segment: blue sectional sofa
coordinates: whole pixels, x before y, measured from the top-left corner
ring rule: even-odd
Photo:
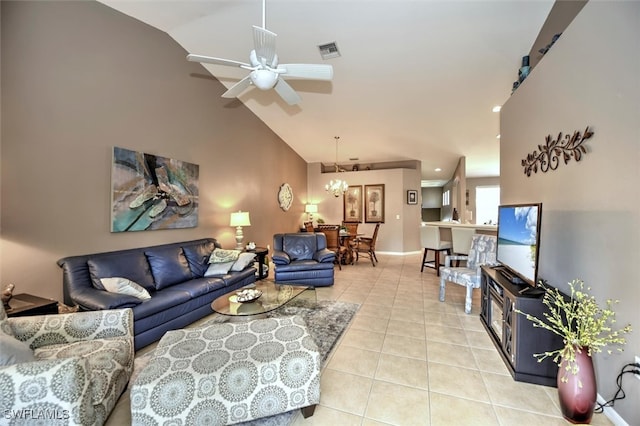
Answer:
[[[221,295],[255,282],[256,269],[250,265],[240,271],[216,276],[204,277],[212,250],[221,247],[214,238],[197,240],[109,252],[66,257],[57,262],[63,270],[63,293],[65,305],[78,305],[81,310],[96,310],[132,308],[134,319],[134,341],[136,350],[160,339],[166,331],[181,328],[213,312],[210,303]],[[147,290],[151,298],[145,301],[131,295],[113,293],[102,289],[101,278],[120,277],[133,281]]]

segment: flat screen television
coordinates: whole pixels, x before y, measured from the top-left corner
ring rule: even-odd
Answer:
[[[532,287],[536,287],[537,279],[542,203],[523,204],[500,205],[498,214],[497,249],[497,260],[501,265],[498,269],[512,284],[526,284]]]

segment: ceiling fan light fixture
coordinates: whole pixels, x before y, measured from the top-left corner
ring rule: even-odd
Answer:
[[[250,78],[253,84],[257,87],[262,90],[268,90],[274,87],[276,83],[278,78],[278,74],[272,71],[268,70],[255,70],[250,73]]]

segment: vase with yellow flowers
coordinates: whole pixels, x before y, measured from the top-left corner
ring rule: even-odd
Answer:
[[[543,303],[549,310],[541,319],[521,311],[517,311],[533,323],[534,327],[544,328],[562,337],[565,346],[557,349],[533,355],[540,361],[550,357],[559,367],[557,379],[559,402],[564,418],[573,423],[590,423],[595,406],[597,391],[592,355],[607,348],[608,353],[621,352],[626,341],[624,334],[631,332],[631,324],[618,328],[614,328],[616,322],[613,307],[619,301],[607,300],[604,308],[600,307],[593,296],[588,294],[591,289],[580,280],[574,280],[569,283],[570,293],[567,297],[557,289],[546,287],[544,281],[539,284],[544,290]]]

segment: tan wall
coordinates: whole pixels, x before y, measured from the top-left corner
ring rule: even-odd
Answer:
[[[336,198],[326,192],[324,186],[332,179],[340,178],[347,181],[348,185],[362,185],[364,191],[364,185],[385,184],[385,222],[379,229],[376,251],[383,252],[404,253],[419,250],[420,246],[419,236],[417,232],[421,221],[420,195],[416,205],[407,205],[406,200],[406,190],[415,189],[420,194],[420,167],[418,162],[417,169],[391,169],[336,173],[320,173],[321,167],[320,163],[310,163],[308,167],[308,189],[309,197],[318,207],[318,214],[314,217],[321,217],[327,223],[341,223],[344,217],[343,210],[343,197]],[[372,235],[375,224],[363,223],[357,229],[367,235]]]
[[[599,394],[609,400],[616,391],[615,379],[624,364],[634,362],[634,355],[640,355],[640,317],[637,312],[640,295],[637,266],[640,259],[640,193],[637,188],[640,177],[640,99],[638,41],[640,37],[640,2],[595,2],[590,0],[535,69],[504,106],[501,113],[501,203],[543,202],[540,250],[540,276],[566,291],[567,282],[575,278],[583,278],[599,302],[604,303],[606,299],[621,300],[616,309],[619,326],[630,322],[634,329],[622,354],[612,355],[598,354],[595,358]],[[580,163],[572,159],[565,165],[561,158],[557,170],[525,176],[520,160],[543,143],[546,136],[582,131],[589,125],[595,133],[585,144],[589,151]],[[623,383],[627,398],[616,402],[614,408],[628,424],[640,425],[640,381],[625,375]]]
[[[250,212],[252,225],[244,229],[245,241],[253,240],[259,245],[271,244],[274,232],[295,231],[303,214],[306,195],[306,163],[278,137],[238,101],[220,99],[225,88],[198,64],[185,61],[186,52],[165,34],[96,2],[2,2],[1,68],[2,78],[1,213],[2,249],[0,261],[3,283],[14,282],[18,292],[28,292],[61,300],[61,272],[55,261],[65,256],[214,236],[226,247],[234,246],[234,230],[229,225],[229,213],[240,209]],[[110,183],[111,153],[113,145],[199,164],[199,223],[196,228],[126,233],[110,233]],[[277,190],[284,181],[292,186],[295,198],[291,211],[284,213],[277,204]]]

